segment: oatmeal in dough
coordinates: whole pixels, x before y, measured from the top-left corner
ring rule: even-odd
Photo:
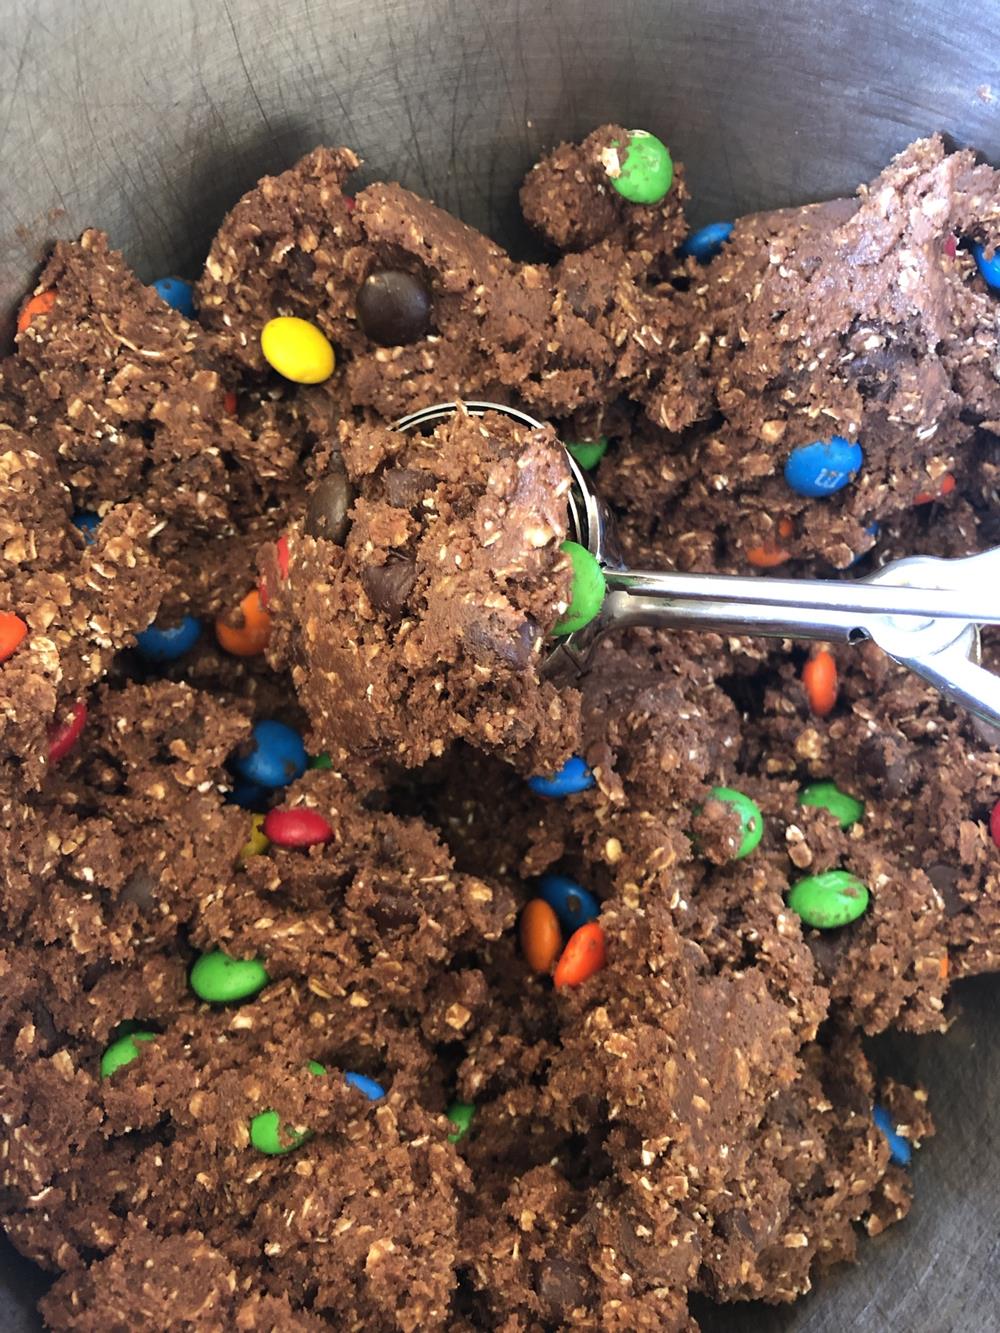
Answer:
[[[917,550],[954,557],[1000,543],[999,308],[968,247],[998,239],[1000,177],[934,137],[912,145],[854,198],[745,217],[707,263],[685,256],[684,170],[660,203],[630,204],[605,170],[629,133],[612,124],[546,155],[523,182],[521,205],[549,258],[528,265],[399,184],[351,189],[352,150],[321,148],[248,192],[220,224],[188,319],[142,285],[100,232],[57,245],[37,284],[43,299],[0,364],[0,611],[27,628],[0,666],[0,1217],[13,1244],[54,1278],[40,1309],[49,1329],[285,1333],[308,1329],[695,1332],[689,1300],[790,1302],[910,1209],[913,1185],[872,1116],[876,1104],[913,1148],[933,1135],[927,1093],[879,1074],[862,1045],[868,1034],[946,1030],[953,979],[1000,967],[1000,876],[989,828],[1000,763],[961,711],[871,646],[832,648],[840,687],[829,715],[815,715],[801,680],[808,647],[755,638],[630,629],[598,643],[586,674],[542,669],[570,597],[566,458],[559,442],[607,444],[592,477],[616,517],[624,556],[636,568],[862,574]],[[552,891],[552,876],[592,897],[603,953],[565,984],[564,961],[580,933],[544,899],[559,965],[532,970],[522,939],[527,904]],[[319,384],[285,380],[261,352],[262,327],[281,315],[307,320],[333,344],[336,368]],[[792,449],[837,434],[862,444],[864,463],[843,490],[811,500],[783,480]],[[847,869],[869,889],[868,909],[840,929],[813,929],[787,903],[796,880]],[[501,415],[455,416],[428,435],[392,430],[401,413],[451,399],[493,398],[550,423],[534,432]],[[157,664],[134,646],[139,632],[202,617],[206,630],[186,655]],[[247,656],[222,651],[248,594],[266,634]],[[852,823],[799,797],[820,781],[862,804]],[[261,720],[295,753],[273,780],[266,772]],[[746,826],[726,789],[753,803],[759,843],[741,857]],[[566,761],[581,779],[573,795],[542,795]],[[88,705],[83,731],[64,739],[77,703]],[[986,664],[1000,666],[1000,638],[984,634]]]

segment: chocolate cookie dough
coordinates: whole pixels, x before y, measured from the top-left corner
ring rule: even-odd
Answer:
[[[879,1075],[863,1049],[865,1034],[946,1029],[951,980],[1000,966],[1000,881],[989,819],[1000,788],[1000,758],[959,711],[872,647],[836,649],[837,699],[818,717],[802,682],[805,648],[750,638],[631,630],[598,644],[586,674],[542,668],[571,596],[563,441],[583,448],[633,566],[862,572],[917,550],[958,556],[996,543],[1000,456],[995,303],[969,247],[998,239],[998,173],[932,138],[913,145],[855,198],[739,219],[714,258],[686,256],[683,169],[657,203],[631,203],[614,185],[630,132],[612,124],[545,157],[525,180],[521,202],[550,259],[525,265],[429,202],[392,183],[348,193],[355,153],[321,148],[239,200],[213,242],[190,317],[166,306],[96,231],[54,249],[0,376],[0,691],[0,1116],[0,1216],[13,1244],[54,1276],[41,1312],[52,1330],[244,1330],[696,1329],[688,1300],[790,1302],[910,1208],[906,1154],[934,1132],[925,1093]],[[260,351],[263,326],[281,315],[309,321],[334,347],[333,372],[314,385],[284,379]],[[839,930],[808,927],[788,903],[795,881],[841,869],[865,884],[867,908]],[[791,451],[837,435],[864,454],[839,489],[813,499],[785,480]],[[428,435],[391,428],[401,413],[440,401],[487,397],[551,421],[534,432],[501,415],[456,415]],[[223,615],[221,632],[162,662],[134,647],[144,629]],[[297,762],[246,779],[262,719],[289,727]],[[542,901],[555,967],[532,968],[519,941],[528,902]],[[590,919],[570,921],[552,874]],[[594,951],[563,967],[584,929]],[[572,795],[549,780],[570,760]],[[806,789],[835,783],[833,805]]]

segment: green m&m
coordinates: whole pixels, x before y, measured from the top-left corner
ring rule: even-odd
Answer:
[[[309,760],[308,767],[313,770],[332,770],[333,766],[332,759],[328,752],[321,752]]]
[[[447,1136],[448,1142],[457,1143],[467,1134],[471,1126],[475,1113],[475,1105],[456,1101],[449,1106],[446,1113],[448,1119],[454,1127],[454,1131]]]
[[[846,830],[863,817],[865,807],[863,802],[842,791],[831,780],[811,784],[803,788],[798,797],[799,803],[805,806],[825,809],[839,820],[842,829]]]
[[[787,905],[809,926],[819,929],[834,929],[851,923],[864,913],[869,903],[869,890],[857,877],[845,870],[832,870],[798,880],[787,894]]]
[[[618,193],[631,202],[641,204],[657,204],[669,192],[673,178],[673,165],[670,153],[662,141],[646,131],[636,130],[630,132],[623,152],[619,141],[613,140],[610,148],[602,154],[602,160],[612,186]]]
[[[311,1137],[312,1131],[306,1129],[298,1130],[282,1124],[279,1115],[276,1111],[269,1109],[254,1116],[250,1123],[250,1140],[254,1148],[267,1155],[283,1155],[295,1149]],[[308,1071],[317,1076],[325,1075],[326,1071],[325,1066],[311,1059],[307,1064]]]
[[[609,442],[607,436],[600,436],[595,439],[575,442],[565,442],[565,447],[580,467],[586,470],[593,469],[601,459],[607,450]]]
[[[561,548],[570,558],[573,576],[571,600],[566,611],[553,627],[552,634],[559,636],[568,635],[582,629],[598,615],[602,607],[606,591],[605,577],[598,561],[585,547],[571,540],[563,541]]]
[[[100,1075],[102,1079],[110,1077],[119,1069],[127,1065],[137,1058],[140,1053],[136,1042],[147,1042],[155,1039],[158,1034],[144,1030],[137,1030],[120,1037],[107,1047],[100,1059]]]
[[[255,959],[245,960],[235,959],[218,950],[201,956],[194,965],[190,974],[190,985],[199,998],[210,1003],[232,1003],[253,997],[268,984],[270,978],[262,962]]]
[[[761,841],[764,825],[762,813],[756,803],[744,793],[727,787],[718,786],[711,789],[710,797],[727,805],[739,815],[741,826],[741,842],[732,859],[742,859],[755,850]]]

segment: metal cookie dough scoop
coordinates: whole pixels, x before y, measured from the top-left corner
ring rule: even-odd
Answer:
[[[869,638],[894,659],[932,683],[946,697],[967,709],[988,728],[1000,726],[1000,679],[980,665],[979,629],[982,624],[1000,624],[1000,548],[960,559],[915,556],[895,561],[863,579],[827,581],[629,570],[621,560],[609,511],[586,474],[567,451],[574,483],[569,502],[571,537],[595,556],[603,571],[608,589],[599,614],[583,629],[555,640],[550,660],[553,668],[563,663],[583,672],[595,643],[607,632],[626,626],[656,626],[770,637],[858,643]],[[544,425],[524,412],[500,404],[474,401],[437,404],[399,419],[394,428],[403,431],[430,429],[459,410],[474,416],[496,411],[534,430]]]

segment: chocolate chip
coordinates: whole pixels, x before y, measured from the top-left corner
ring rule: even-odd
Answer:
[[[859,774],[868,789],[891,798],[898,798],[904,795],[912,785],[914,778],[914,765],[894,738],[873,736],[864,741],[858,749]]]
[[[499,660],[516,670],[523,671],[531,659],[533,649],[541,633],[536,622],[529,617],[516,629],[512,631],[509,626],[491,621],[478,621],[468,626],[464,633],[464,644],[471,656],[478,662],[488,666]]]
[[[396,508],[414,508],[436,485],[434,478],[418,469],[396,467],[388,469],[383,475],[382,480],[384,496],[387,503]]]
[[[544,1261],[539,1268],[535,1284],[536,1293],[548,1317],[556,1319],[567,1316],[571,1311],[587,1304],[589,1298],[587,1273],[579,1263],[556,1257]]]
[[[155,896],[155,881],[146,869],[138,868],[129,878],[120,894],[119,901],[123,903],[134,903],[143,915],[147,915],[154,910],[156,901]]]
[[[944,902],[946,916],[953,917],[959,914],[967,906],[960,897],[957,885],[962,873],[954,866],[941,862],[929,865],[925,872]]]
[[[429,323],[431,310],[431,295],[421,280],[408,272],[391,270],[371,274],[362,285],[357,298],[357,313],[361,328],[370,340],[381,345],[394,346],[411,343],[425,336]]]
[[[416,578],[415,563],[412,557],[400,556],[391,556],[383,566],[367,566],[361,576],[362,583],[373,606],[391,618],[397,618],[401,615]]]
[[[327,540],[339,545],[343,544],[350,526],[348,515],[354,499],[354,490],[342,464],[338,460],[316,486],[309,497],[305,518],[305,531],[310,536]]]

